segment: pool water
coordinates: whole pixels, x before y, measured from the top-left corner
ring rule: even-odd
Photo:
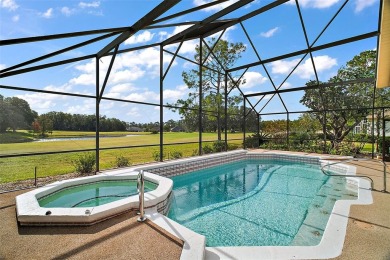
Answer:
[[[357,187],[348,185],[344,177],[330,177],[323,174],[319,165],[263,159],[250,159],[201,170],[178,176],[172,177],[174,184],[173,191],[174,195],[170,211],[168,216],[172,219],[194,231],[205,236],[207,246],[290,246],[294,245],[307,246],[317,245],[321,239],[335,202],[340,199],[357,199]]]
[[[138,194],[137,189],[137,184],[136,180],[112,180],[110,181],[100,181],[91,183],[68,187],[38,199],[39,205],[46,208],[58,207],[62,208],[81,207],[89,207],[102,205],[134,195]],[[147,192],[156,189],[157,185],[151,182],[145,181],[145,192]]]

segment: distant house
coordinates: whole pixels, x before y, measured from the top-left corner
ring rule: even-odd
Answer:
[[[138,127],[132,126],[130,127],[129,128],[128,126],[127,131],[132,132],[143,132],[143,129]]]
[[[377,120],[376,116],[372,117],[372,114],[371,114],[369,115],[357,125],[355,127],[353,131],[354,134],[366,134],[371,135],[372,127],[372,118],[374,122],[374,133],[378,132],[376,128],[377,126],[376,122]],[[390,122],[388,121],[386,121],[385,134],[386,136],[390,136]],[[390,119],[390,111],[386,111],[385,114],[385,119],[388,120]],[[380,129],[380,133],[382,134],[382,129]]]
[[[186,130],[182,127],[180,126],[176,126],[172,128],[169,130],[172,132],[183,132]]]

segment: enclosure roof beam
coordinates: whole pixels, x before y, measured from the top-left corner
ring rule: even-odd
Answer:
[[[162,2],[151,11],[139,20],[132,26],[107,45],[96,54],[97,58],[100,58],[110,51],[116,46],[120,44],[140,30],[153,23],[153,21],[171,8],[179,2],[181,1],[179,0],[165,0]]]
[[[111,37],[118,34],[118,32],[114,32],[112,33],[106,34],[86,41],[79,43],[63,49],[35,58],[15,65],[2,70],[0,70],[0,73],[2,73],[16,69],[42,60],[50,58],[69,51],[75,49],[82,47],[101,40]]]
[[[119,33],[129,29],[129,27],[119,27],[117,28],[113,28],[94,30],[86,31],[74,32],[70,33],[56,34],[43,36],[29,37],[4,40],[0,40],[0,46],[10,45],[17,44],[27,43],[40,41],[53,40],[65,38],[77,37],[82,36],[97,34],[109,33],[113,33],[114,32]]]
[[[154,29],[164,28],[180,26],[187,25],[193,25],[199,23],[199,21],[187,21],[189,22],[172,23],[168,24],[156,25],[151,25],[144,28],[143,30]]]
[[[244,95],[246,97],[254,97],[258,96],[276,94],[280,93],[284,93],[300,91],[304,90],[315,89],[323,87],[329,87],[341,85],[346,85],[360,83],[367,83],[374,82],[376,78],[362,78],[360,79],[345,81],[334,82],[330,83],[318,84],[307,86],[295,88],[283,89],[274,91],[262,92],[255,93]]]
[[[333,112],[342,111],[361,110],[372,110],[372,107],[359,107],[355,108],[346,108],[334,109],[316,110],[297,111],[292,111],[288,112],[289,114],[293,114],[312,113],[316,113]],[[258,114],[261,116],[272,115],[280,115],[287,114],[287,112],[272,112],[268,113],[262,113]],[[375,109],[389,109],[390,107],[388,106],[384,106],[386,107],[375,107]]]
[[[278,56],[273,57],[265,60],[251,63],[237,67],[226,70],[229,72],[231,72],[243,69],[248,67],[252,67],[284,59],[293,57],[311,52],[313,52],[333,47],[353,42],[378,36],[379,35],[378,31],[375,31],[371,32],[352,37],[333,42],[302,50]]]
[[[62,65],[66,64],[80,61],[93,58],[97,56],[94,54],[89,54],[91,55],[87,55],[75,58],[68,59],[56,62],[48,63],[31,67],[26,68],[9,72],[7,72],[0,74],[0,78],[3,78],[29,72],[43,69]],[[146,45],[120,50],[118,50],[117,54],[119,54],[147,48],[156,47],[160,45],[159,43],[155,43],[155,44]],[[114,54],[114,52],[110,52],[103,56],[110,56]]]
[[[175,14],[171,15],[155,20],[154,20],[153,24],[159,23],[165,21],[190,13],[207,8],[223,2],[229,1],[227,0],[217,0],[219,1],[215,1],[205,4],[192,8],[186,10]]]
[[[213,22],[227,14],[238,9],[243,6],[255,0],[240,0],[227,7],[220,11],[206,18],[200,22],[192,26],[173,36],[169,38],[162,42],[163,46],[174,43],[175,42],[181,39],[186,35],[197,30],[198,30],[204,26]],[[187,35],[186,39],[190,38]]]

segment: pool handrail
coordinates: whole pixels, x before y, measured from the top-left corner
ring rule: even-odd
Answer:
[[[139,211],[140,215],[137,220],[139,222],[143,222],[146,220],[144,208],[144,174],[143,170],[140,170],[137,177],[137,189],[139,193]]]
[[[324,169],[327,165],[329,168],[329,166],[341,163],[344,163],[352,161],[368,161],[371,159],[367,159],[363,158],[362,159],[352,158],[353,159],[344,160],[332,163],[328,163],[328,164],[322,166],[321,169],[322,173],[328,176],[343,177],[349,177],[366,178],[370,180],[371,190],[375,190],[374,187],[374,182],[372,178],[368,176],[362,175],[353,175],[333,174],[328,174]],[[387,192],[386,189],[386,166],[387,168],[386,162],[382,161],[378,161],[381,162],[384,166],[384,171],[383,169],[384,175],[384,189],[381,191],[383,192]]]

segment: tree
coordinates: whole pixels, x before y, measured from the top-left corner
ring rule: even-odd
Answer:
[[[53,131],[53,121],[46,115],[42,115],[38,117],[38,123],[40,128],[39,128],[41,136],[43,137],[47,134],[46,133]]]
[[[197,125],[198,111],[199,89],[202,88],[202,111],[208,111],[203,113],[203,129],[198,130],[204,131],[205,127],[218,132],[218,140],[221,140],[222,118],[220,113],[224,110],[225,94],[225,68],[232,67],[246,49],[244,43],[230,43],[224,40],[220,40],[216,43],[216,39],[212,38],[207,45],[214,46],[212,52],[204,45],[201,52],[200,45],[196,45],[194,58],[197,62],[201,62],[200,57],[203,61],[207,57],[202,66],[202,86],[199,86],[200,73],[198,69],[193,69],[189,71],[183,71],[182,76],[183,80],[191,91],[187,100],[179,99],[174,106],[180,107],[179,112],[186,127],[195,130]],[[227,88],[228,92],[237,86],[228,77]],[[228,106],[233,103],[228,99]],[[241,81],[237,85],[246,83]],[[174,107],[172,110],[177,111]],[[187,110],[191,108],[195,110]]]
[[[336,86],[305,90],[305,93],[300,102],[312,110],[321,112],[313,113],[323,127],[324,135],[331,137],[332,148],[337,147],[340,142],[369,114],[369,108],[372,107],[373,87],[373,83],[362,82],[348,85],[342,82],[357,79],[375,77],[375,60],[376,56],[375,51],[364,51],[347,62],[346,66],[340,68],[336,76],[329,79],[328,83],[336,83]],[[315,81],[310,81],[305,84],[309,86],[317,84]]]
[[[37,121],[39,120],[35,120],[32,124],[32,130],[35,131],[33,132],[37,134],[41,132],[41,127],[39,122]]]
[[[321,125],[312,113],[304,113],[296,120],[291,121],[290,124],[290,130],[293,132],[302,132],[302,130],[308,133],[314,134],[315,133],[320,130],[321,130]]]
[[[14,132],[17,129],[30,127],[35,118],[38,116],[37,112],[31,109],[27,101],[16,97],[9,97],[5,98],[0,94],[0,132],[6,132],[7,128],[11,128]]]
[[[8,122],[6,114],[6,103],[4,101],[4,95],[3,97],[0,93],[0,133],[1,133],[5,132],[8,126]]]

